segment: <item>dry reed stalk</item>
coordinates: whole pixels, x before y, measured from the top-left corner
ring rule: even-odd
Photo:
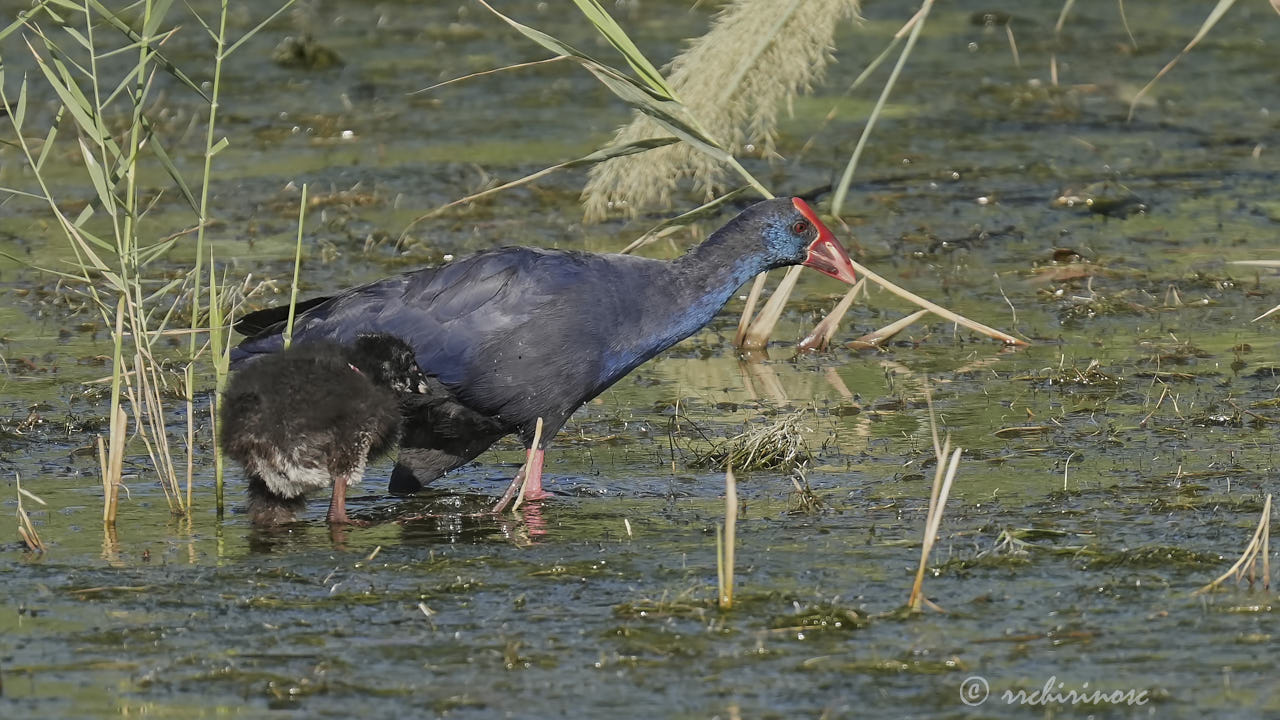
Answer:
[[[923,596],[922,587],[929,557],[936,539],[951,486],[957,472],[962,451],[959,447],[952,450],[949,433],[940,445],[931,396],[926,387],[926,397],[929,409],[931,434],[936,458],[935,478],[932,487],[921,551],[920,561],[907,605],[912,612],[920,612],[923,604],[927,604],[932,608],[939,611],[944,610]]]
[[[184,388],[186,417],[187,423],[186,448],[186,506],[189,518],[192,505],[192,492],[194,468],[194,456],[195,448],[194,439],[195,433],[193,396],[194,390],[194,378],[193,363],[188,363],[184,370]]]
[[[99,436],[98,441],[99,455],[104,491],[104,525],[111,527],[115,525],[119,495],[119,489],[122,483],[123,458],[128,422],[127,414],[123,407],[117,406],[111,420],[108,438],[108,444],[104,445],[103,439]]]
[[[143,430],[139,433],[158,476],[171,512],[176,515],[183,515],[186,511],[177,477],[165,421],[165,410],[161,393],[163,382],[157,371],[158,363],[150,355],[145,342],[137,341],[134,361],[137,372],[124,378],[125,389],[134,414],[135,426]],[[132,379],[138,381],[136,387]]]
[[[834,188],[831,214],[840,217],[846,195],[861,155],[868,143],[871,132],[883,110],[901,72],[904,67],[925,24],[926,19],[932,9],[934,0],[923,0],[920,7],[908,24],[912,26],[907,36],[903,49],[865,123],[862,132],[839,181]]]
[[[729,153],[752,152],[768,157],[774,155],[774,138],[779,107],[789,106],[795,97],[820,79],[829,61],[835,30],[842,20],[857,16],[856,0],[737,0],[726,5],[713,19],[710,31],[695,40],[670,64],[667,82],[693,118]],[[637,155],[611,159],[593,168],[582,196],[588,220],[597,220],[620,211],[631,215],[648,206],[669,204],[677,182],[688,179],[708,200],[723,189],[726,165],[685,142]],[[616,133],[610,145],[619,145],[670,134],[646,116],[639,115]]]
[[[1243,260],[1241,261],[1228,261],[1232,264],[1271,268],[1280,268],[1280,261],[1276,260]],[[1280,310],[1280,305],[1276,305],[1252,320],[1255,322],[1262,319]]]
[[[17,490],[17,508],[16,513],[18,520],[18,531],[23,541],[31,552],[43,553],[46,548],[23,505],[23,498],[26,497],[43,506],[48,504],[39,497],[22,488],[20,475],[15,472],[15,482]]]
[[[1201,41],[1213,27],[1235,3],[1235,0],[1219,0],[1210,12],[1191,41],[1152,78],[1147,84],[1137,92],[1131,101],[1127,119],[1131,122],[1139,103],[1149,90]],[[1074,0],[1067,0],[1068,5]],[[1273,1],[1273,7],[1277,6]]]
[[[738,510],[738,504],[736,488],[736,479],[731,468],[727,468],[725,478],[725,520],[722,526],[718,523],[716,529],[718,585],[718,607],[726,610],[732,608],[734,579],[736,532],[736,517]]]
[[[301,189],[301,195],[299,204],[298,225],[298,230],[296,238],[294,265],[287,319],[282,335],[284,348],[288,349],[291,345],[296,311],[296,307],[299,288],[299,282],[303,233],[307,203],[308,185],[304,183]]]
[[[1272,495],[1268,494],[1265,499],[1263,511],[1257,527],[1241,556],[1229,570],[1210,583],[1196,590],[1193,595],[1203,594],[1214,590],[1229,579],[1240,582],[1248,571],[1250,585],[1253,584],[1259,557],[1262,563],[1262,582],[1264,591],[1270,589],[1270,562],[1269,543]]]

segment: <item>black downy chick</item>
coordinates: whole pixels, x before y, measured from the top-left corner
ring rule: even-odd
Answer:
[[[256,360],[232,376],[221,402],[222,449],[244,467],[248,481],[248,513],[254,525],[273,525],[293,520],[311,491],[333,487],[327,520],[338,525],[350,523],[345,507],[346,487],[360,483],[368,458],[386,452],[398,441],[402,424],[401,402],[428,390],[428,380],[416,362],[412,347],[389,333],[360,335],[350,346],[322,340],[298,344],[285,351]]]

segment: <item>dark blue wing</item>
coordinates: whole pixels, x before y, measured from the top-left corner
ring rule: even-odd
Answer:
[[[636,258],[509,247],[474,255],[438,268],[422,269],[353,288],[301,312],[295,320],[294,342],[326,339],[348,344],[360,333],[383,332],[402,338],[414,348],[419,365],[447,385],[464,402],[480,411],[521,423],[531,413],[568,416],[580,403],[602,389],[602,353],[633,295],[624,285],[644,280],[634,271],[658,262]],[[233,353],[233,363],[282,348],[282,322],[241,343]]]

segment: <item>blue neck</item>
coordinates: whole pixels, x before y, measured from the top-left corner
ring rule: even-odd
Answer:
[[[661,353],[706,326],[744,283],[767,268],[760,257],[731,251],[720,238],[714,236],[676,260],[663,264],[663,268],[646,282],[640,296],[631,304],[637,311],[619,335],[615,346],[605,353],[602,381],[607,385],[649,359]]]

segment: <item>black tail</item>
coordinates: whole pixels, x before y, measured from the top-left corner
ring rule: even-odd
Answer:
[[[242,335],[249,337],[254,337],[288,320],[289,306],[285,305],[275,306],[249,313],[235,321],[233,328]],[[332,296],[326,296],[301,301],[295,304],[295,316],[330,300]]]

